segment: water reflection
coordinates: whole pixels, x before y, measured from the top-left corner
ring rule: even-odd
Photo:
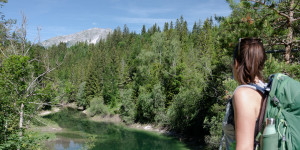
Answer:
[[[78,139],[76,138],[74,139],[67,137],[60,136],[57,134],[56,133],[57,137],[55,140],[47,141],[45,146],[51,150],[83,150],[84,145],[86,142],[86,140],[84,139]]]
[[[58,141],[56,141],[54,148],[56,150],[78,150],[82,148],[83,146],[83,144],[75,143],[74,144],[73,140],[70,140],[68,145],[63,139],[62,141],[60,140]]]

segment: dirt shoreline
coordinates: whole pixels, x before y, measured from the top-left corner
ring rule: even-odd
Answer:
[[[122,120],[118,113],[113,115],[111,114],[109,115],[96,115],[92,117],[88,117],[89,120],[97,122],[101,122],[112,123],[116,124],[123,125],[129,128],[134,129],[152,132],[160,134],[162,134],[173,137],[186,144],[190,146],[187,146],[193,150],[203,149],[201,148],[203,148],[200,144],[199,146],[198,140],[195,139],[190,137],[187,137],[183,135],[169,130],[160,126],[156,126],[153,124],[142,124],[138,123],[130,124],[125,124]],[[66,104],[61,107],[55,107],[50,111],[41,111],[38,116],[45,116],[54,113],[58,112],[62,109],[68,107],[70,107],[78,110],[85,114],[87,114],[87,112],[77,108],[76,104],[72,103],[70,104]],[[58,126],[54,125],[49,125],[49,126],[39,129],[40,131],[53,132],[62,132],[65,130],[64,129]]]
[[[138,129],[148,131],[155,132],[163,134],[172,134],[165,128],[159,127],[152,124],[142,124],[138,123],[130,124],[126,124],[124,123],[119,115],[120,114],[111,114],[109,115],[96,115],[92,117],[88,117],[89,120],[97,122],[106,122],[124,125],[127,127],[135,129]],[[78,109],[76,105],[77,104],[71,103],[70,104],[66,104],[61,107],[55,107],[50,110],[41,111],[38,115],[42,117],[50,114],[59,112],[62,109],[66,107],[70,107],[76,109]],[[59,131],[63,129],[59,127],[52,127],[51,125],[47,128],[43,130],[52,131]],[[87,112],[85,111],[81,111],[82,113],[87,114]]]

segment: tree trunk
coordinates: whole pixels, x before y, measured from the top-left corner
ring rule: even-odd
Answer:
[[[288,65],[290,62],[290,57],[291,49],[291,45],[289,44],[290,45],[286,45],[285,50],[285,60]]]
[[[22,102],[20,112],[20,117],[19,126],[20,132],[19,135],[21,139],[23,135],[22,127],[23,129],[23,111],[24,105]],[[21,150],[19,148],[16,150]]]
[[[4,137],[5,135],[4,139],[6,142],[6,137],[7,125],[7,120],[5,120],[5,126]]]
[[[20,129],[21,129],[20,133],[20,137],[24,136],[23,135],[22,129],[23,127],[23,112],[24,104],[23,103],[21,104],[20,115],[19,128]]]
[[[294,0],[291,0],[290,3],[289,13],[288,24],[288,33],[286,41],[288,43],[285,46],[285,60],[287,64],[290,63],[290,56],[292,47],[293,39],[293,30],[292,26],[294,17],[294,11],[292,10],[294,5]]]

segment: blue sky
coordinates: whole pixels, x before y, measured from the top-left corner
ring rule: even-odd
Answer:
[[[41,27],[40,36],[41,41],[57,36],[66,35],[92,28],[109,28],[114,29],[119,26],[123,29],[124,23],[129,27],[130,31],[135,31],[139,34],[144,23],[148,29],[154,24],[157,23],[162,29],[165,22],[175,21],[182,16],[188,23],[189,28],[191,29],[195,21],[198,22],[199,20],[203,21],[208,17],[216,15],[221,16],[228,16],[231,12],[226,0],[8,0],[8,3],[4,4],[0,11],[4,13],[6,19],[16,19],[19,24],[22,19],[22,11],[27,18],[27,39],[33,41],[37,34],[37,27]]]

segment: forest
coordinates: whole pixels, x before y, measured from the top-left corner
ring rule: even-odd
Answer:
[[[267,59],[263,73],[266,81],[269,75],[279,72],[285,73],[300,82],[300,51],[300,5],[298,0],[275,1],[271,0],[246,0],[239,2],[232,0],[226,0],[232,11],[228,17],[218,16],[213,16],[204,20],[195,21],[192,30],[188,30],[188,25],[183,16],[179,17],[175,22],[166,22],[162,28],[155,23],[150,27],[143,26],[140,33],[131,32],[127,25],[115,29],[105,40],[101,40],[95,44],[87,44],[87,42],[80,42],[70,47],[63,43],[47,48],[26,40],[26,26],[21,26],[17,31],[12,31],[11,25],[15,24],[15,20],[5,18],[5,14],[1,13],[0,38],[0,149],[39,149],[40,141],[44,140],[29,129],[39,111],[50,109],[54,106],[73,103],[87,112],[89,116],[104,114],[119,114],[123,122],[127,124],[138,123],[144,124],[148,123],[163,127],[180,134],[195,139],[201,144],[207,146],[209,150],[218,148],[222,133],[221,127],[225,111],[226,100],[231,96],[237,84],[232,78],[233,51],[240,37],[258,37],[262,39],[267,53]],[[4,8],[7,1],[0,0]]]

